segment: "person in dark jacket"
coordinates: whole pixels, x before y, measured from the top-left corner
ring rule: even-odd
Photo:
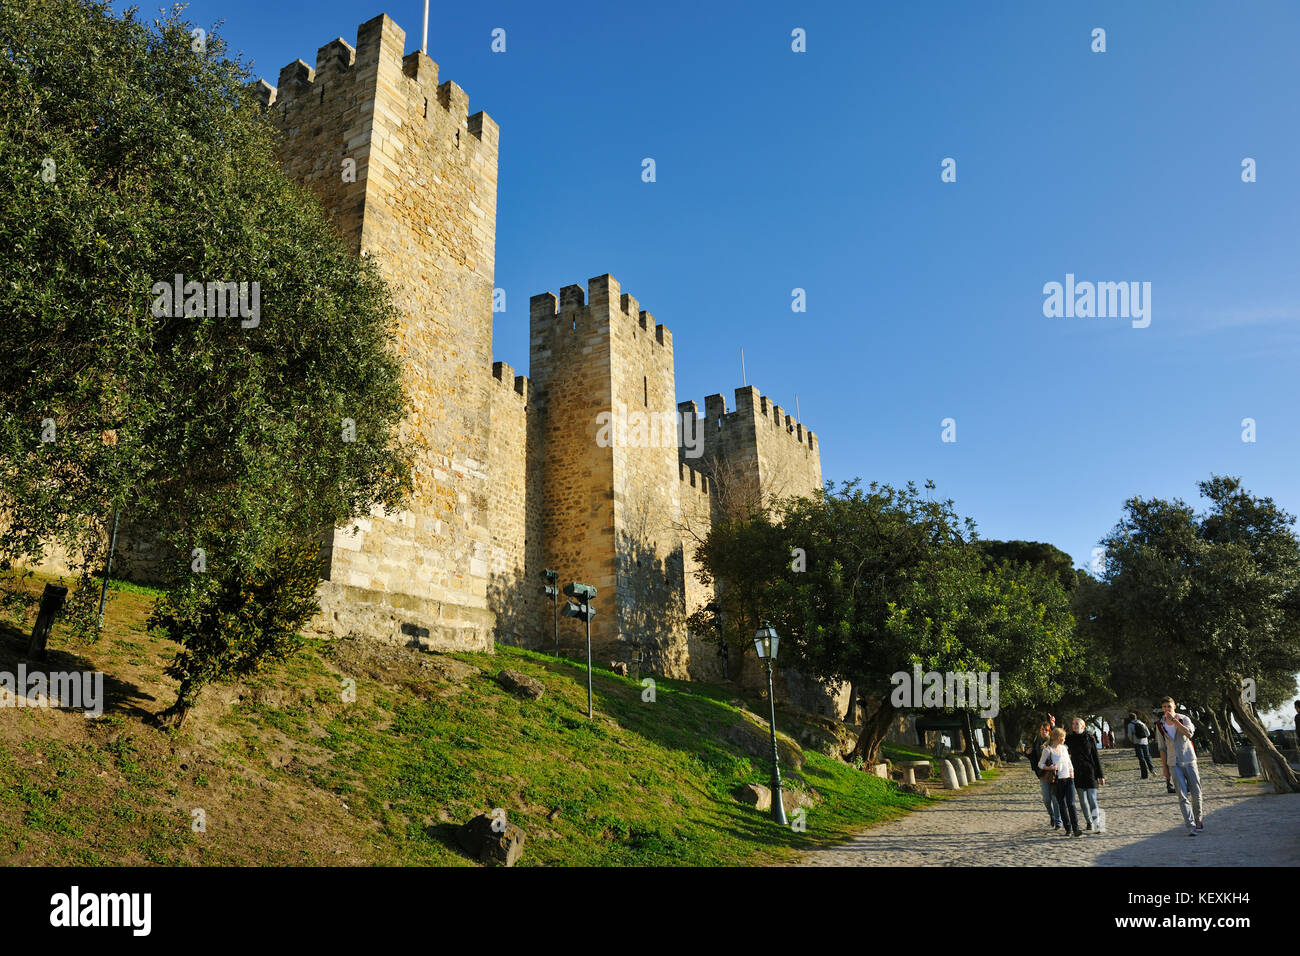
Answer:
[[[1043,802],[1049,814],[1052,828],[1059,829],[1062,820],[1061,809],[1058,802],[1053,784],[1044,779],[1047,775],[1047,771],[1039,767],[1043,749],[1047,744],[1052,725],[1047,722],[1043,722],[1038,729],[1038,736],[1031,747],[1028,754],[1031,767],[1039,778],[1040,786]]]
[[[1073,732],[1066,735],[1065,741],[1075,772],[1075,786],[1082,815],[1088,821],[1087,829],[1096,832],[1100,830],[1100,813],[1097,800],[1097,787],[1106,783],[1094,738],[1086,732],[1086,725],[1080,717],[1072,721]]]
[[[1135,712],[1129,712],[1128,717],[1127,732],[1134,745],[1135,752],[1138,759],[1142,779],[1147,779],[1150,772],[1154,771],[1153,763],[1149,753],[1150,733],[1148,725],[1140,720]]]

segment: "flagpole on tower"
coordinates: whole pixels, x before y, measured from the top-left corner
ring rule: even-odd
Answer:
[[[742,366],[742,384],[747,386],[747,377],[745,369],[745,363],[744,359],[743,346],[740,350]]]
[[[427,55],[428,26],[429,16],[429,0],[425,0],[424,6],[423,33],[422,48],[421,52]]]

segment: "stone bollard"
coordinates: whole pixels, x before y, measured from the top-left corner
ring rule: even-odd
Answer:
[[[959,785],[961,787],[969,786],[970,782],[964,766],[958,758],[948,758],[947,762],[952,765]]]
[[[940,764],[942,775],[944,789],[959,790],[960,786],[956,772],[950,760],[942,760]]]
[[[976,781],[974,766],[971,758],[967,755],[962,755],[960,760],[966,772],[968,782],[973,783]]]

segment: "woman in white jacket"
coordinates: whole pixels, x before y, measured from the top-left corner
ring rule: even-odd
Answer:
[[[1052,730],[1049,739],[1049,745],[1044,747],[1039,762],[1039,768],[1054,771],[1056,795],[1062,814],[1063,834],[1076,837],[1081,836],[1075,803],[1076,797],[1075,789],[1074,770],[1068,750],[1064,743],[1066,734],[1062,728],[1057,727]],[[1068,806],[1068,820],[1064,816]]]

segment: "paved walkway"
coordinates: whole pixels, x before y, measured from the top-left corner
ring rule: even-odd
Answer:
[[[974,784],[945,801],[861,833],[847,844],[806,854],[798,863],[813,866],[965,866],[1157,866],[1161,865],[1294,866],[1300,861],[1300,794],[1276,795],[1269,784],[1229,784],[1237,776],[1235,767],[1200,762],[1206,832],[1187,838],[1176,795],[1168,795],[1160,772],[1146,780],[1140,779],[1136,758],[1130,750],[1103,753],[1107,785],[1098,789],[1098,803],[1106,812],[1106,832],[1067,839],[1051,828],[1038,785],[1024,760],[1006,766],[998,779]]]

